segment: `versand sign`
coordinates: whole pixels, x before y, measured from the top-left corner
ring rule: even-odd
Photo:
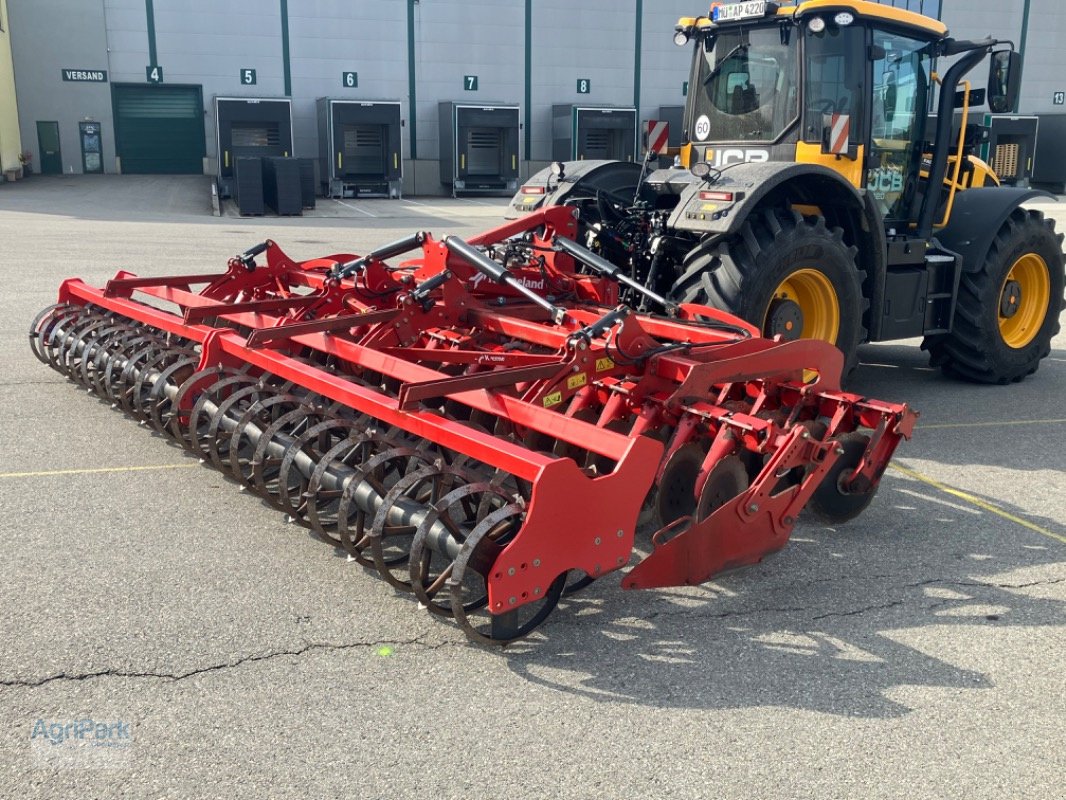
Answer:
[[[74,82],[83,82],[106,83],[108,79],[106,70],[95,70],[73,69],[63,68],[61,71],[63,81]]]
[[[766,14],[766,0],[748,0],[744,2],[719,5],[714,7],[712,11],[712,21],[717,22],[724,22],[761,17]]]

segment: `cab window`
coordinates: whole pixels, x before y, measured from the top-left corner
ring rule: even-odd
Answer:
[[[817,33],[807,28],[805,46],[807,74],[807,90],[805,96],[803,139],[809,142],[821,142],[827,115],[847,115],[849,122],[849,140],[854,144],[862,143],[865,114],[865,71],[856,65],[865,64],[865,29],[858,25],[841,27],[830,22]]]
[[[776,25],[728,29],[706,39],[699,60],[692,100],[693,138],[695,142],[770,142],[779,138],[797,119],[797,47],[789,27]]]
[[[909,221],[918,179],[928,102],[931,44],[892,32],[874,29],[873,33],[872,62],[873,84],[871,126],[871,152],[874,164],[867,170],[866,187],[878,203],[887,220]]]

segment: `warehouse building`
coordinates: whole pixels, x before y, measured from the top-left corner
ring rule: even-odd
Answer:
[[[22,150],[11,53],[11,39],[9,30],[7,4],[6,0],[0,0],[0,181],[5,172],[10,173],[21,168],[20,157]]]
[[[46,173],[224,173],[241,152],[319,158],[324,137],[344,137],[343,153],[318,162],[320,186],[339,165],[350,174],[356,165],[394,164],[407,193],[448,193],[460,172],[524,176],[563,153],[581,157],[632,157],[640,121],[675,117],[684,100],[690,52],[670,42],[677,18],[708,11],[705,0],[365,0],[6,0],[22,146],[36,153],[36,169]],[[1066,12],[1058,0],[898,0],[892,4],[942,18],[960,39],[994,34],[1015,39],[1024,55],[1024,82],[1018,114],[1066,118],[1061,92],[1066,89],[1056,42],[1066,40]],[[355,120],[347,133],[324,123],[321,98],[357,102],[330,106]],[[399,131],[358,124],[385,107],[399,111]],[[0,37],[0,72],[4,71],[5,31]],[[0,125],[0,145],[11,136]]]
[[[43,172],[219,172],[215,98],[291,98],[291,147],[297,156],[318,156],[317,98],[399,102],[404,183],[408,192],[441,193],[439,113],[444,102],[479,107],[516,106],[519,110],[518,162],[522,173],[552,158],[552,107],[561,104],[639,108],[641,118],[657,118],[659,104],[681,105],[689,55],[670,43],[674,22],[691,4],[685,0],[660,0],[623,6],[604,0],[575,4],[566,0],[329,0],[267,3],[262,0],[186,0],[180,4],[158,0],[11,0],[13,45],[23,140],[37,144],[58,135],[59,151],[41,161]],[[84,153],[88,127],[98,135],[100,158]],[[276,142],[278,131],[244,131]]]

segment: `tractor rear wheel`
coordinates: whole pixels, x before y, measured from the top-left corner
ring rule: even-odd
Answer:
[[[704,305],[726,310],[760,327],[765,336],[781,335],[784,339],[815,338],[835,344],[845,355],[845,376],[857,363],[857,345],[866,338],[861,316],[869,304],[860,291],[865,274],[855,263],[856,248],[845,245],[841,228],[828,228],[822,216],[803,216],[786,206],[753,212],[733,237],[702,242],[686,256],[683,273],[672,289],[673,300]]]
[[[1064,277],[1062,235],[1054,233],[1054,223],[1038,211],[1018,208],[1014,211],[998,232],[983,262],[976,271],[964,273],[961,279],[952,333],[926,339],[922,348],[929,351],[932,364],[950,376],[973,382],[1005,384],[1018,381],[1037,370],[1040,360],[1049,354],[1052,338],[1059,332],[1059,313],[1063,306]]]

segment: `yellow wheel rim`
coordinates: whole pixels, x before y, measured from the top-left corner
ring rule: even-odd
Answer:
[[[818,270],[807,268],[792,273],[781,282],[775,291],[764,317],[763,330],[770,334],[769,325],[774,301],[790,301],[798,305],[802,313],[802,327],[797,338],[819,339],[835,345],[840,329],[840,306],[836,290],[828,277]],[[793,331],[789,328],[785,336]]]
[[[1004,279],[999,296],[998,323],[1002,339],[1011,348],[1018,349],[1026,346],[1032,342],[1043,325],[1050,300],[1050,274],[1045,260],[1036,253],[1026,253],[1016,260]]]

